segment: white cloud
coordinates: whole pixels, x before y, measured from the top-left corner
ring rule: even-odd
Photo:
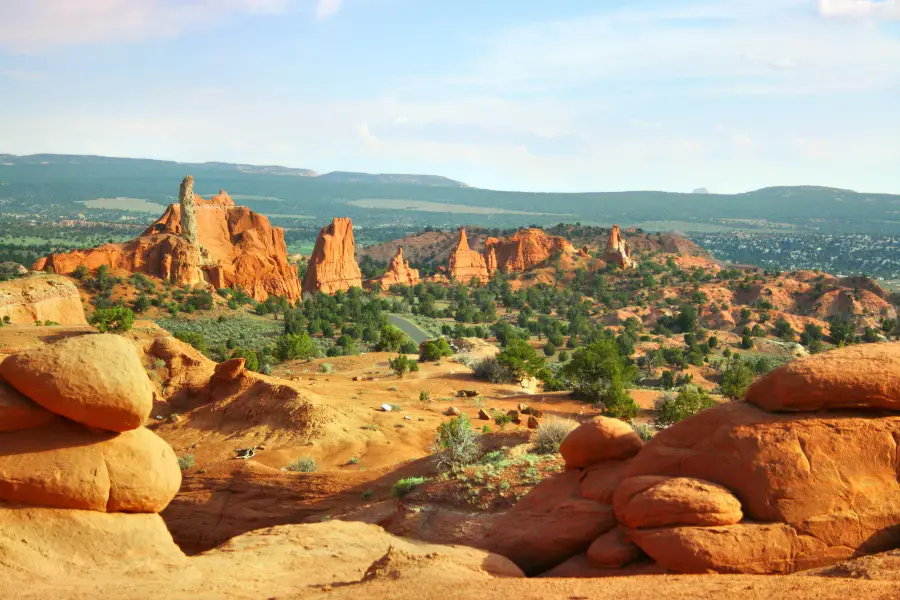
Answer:
[[[279,14],[289,9],[293,0],[195,0],[188,2],[173,0],[1,0],[0,5],[0,46],[28,52],[42,50],[49,47],[85,43],[135,42],[153,38],[178,36],[205,26],[213,25],[236,14]]]
[[[316,20],[321,21],[337,14],[341,9],[343,4],[343,0],[318,0],[316,10]]]
[[[900,0],[819,0],[819,11],[823,16],[832,17],[868,17],[878,19],[900,19]]]

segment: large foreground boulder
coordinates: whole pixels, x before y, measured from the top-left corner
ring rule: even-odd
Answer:
[[[739,523],[742,518],[741,503],[726,488],[709,482],[683,477],[673,478],[657,476],[641,476],[627,479],[621,483],[615,492],[613,504],[618,521],[630,528],[647,528],[686,525],[729,525]]]
[[[0,318],[13,324],[32,325],[37,321],[66,325],[83,325],[87,324],[84,310],[78,290],[72,282],[65,277],[41,273],[18,279],[0,281]]]
[[[584,423],[575,429],[565,438],[560,447],[560,451],[568,468],[584,468],[603,461],[618,460],[629,458],[637,454],[643,445],[642,441],[629,425],[620,420],[604,417],[597,417]]]
[[[54,414],[48,411],[21,394],[2,380],[0,380],[0,432],[13,431],[39,426],[47,423],[55,418]]]

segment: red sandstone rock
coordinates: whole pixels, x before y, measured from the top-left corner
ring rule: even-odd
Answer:
[[[628,465],[625,476],[656,475],[697,478],[723,485],[740,499],[745,519],[757,522],[783,524],[817,542],[812,551],[802,544],[786,558],[775,558],[770,566],[755,561],[750,572],[776,572],[821,566],[860,553],[874,553],[900,545],[900,482],[896,440],[900,437],[900,415],[874,418],[870,411],[806,414],[773,414],[741,401],[707,409],[658,433]],[[708,556],[704,559],[711,564],[730,563],[732,559]],[[645,551],[660,560],[639,538],[633,538]],[[667,567],[680,571],[679,563],[663,563]],[[701,551],[709,554],[726,543],[715,546]],[[739,544],[741,538],[731,536],[729,544]]]
[[[238,207],[224,191],[208,202],[195,195],[195,212],[200,253],[182,236],[181,207],[176,204],[170,205],[162,217],[140,236],[126,243],[106,244],[92,250],[53,254],[37,261],[32,268],[39,271],[48,268],[59,274],[69,274],[82,264],[92,271],[102,266],[150,275],[181,285],[194,285],[206,282],[216,288],[240,288],[257,300],[263,301],[271,295],[284,296],[291,300],[297,300],[301,294],[296,268],[288,264],[283,229],[271,226],[267,218],[244,207]]]
[[[496,521],[485,540],[484,548],[510,558],[527,574],[535,574],[546,570],[587,549],[596,538],[617,526],[611,506],[579,497],[581,472],[569,471],[543,481]]]
[[[724,487],[708,482],[684,477],[672,478],[661,476],[641,476],[624,480],[615,491],[613,505],[618,521],[630,529],[699,525],[729,525],[739,523],[743,516],[739,500]]]
[[[629,269],[634,267],[634,263],[631,258],[630,251],[628,244],[622,236],[618,225],[614,225],[610,232],[605,251],[604,258],[607,262],[617,264],[620,268]]]
[[[152,387],[140,360],[136,347],[124,337],[111,334],[92,334],[66,339],[56,343],[15,354],[0,363],[0,375],[20,392],[50,411],[88,426],[111,431],[127,431],[141,426],[148,417],[152,407]]]
[[[605,568],[619,568],[638,560],[641,556],[641,549],[631,541],[625,528],[620,526],[602,535],[595,540],[588,549],[587,556],[592,565]]]
[[[484,256],[478,252],[470,249],[465,228],[461,228],[459,243],[455,250],[451,255],[449,261],[449,271],[452,278],[457,282],[468,283],[473,279],[483,282],[489,281],[490,277]]]
[[[311,293],[321,292],[332,294],[338,290],[347,290],[353,287],[362,287],[361,273],[355,258],[355,242],[352,229],[352,221],[348,218],[334,218],[332,224],[322,229],[319,234],[303,283],[303,291]]]
[[[22,395],[11,386],[0,379],[0,433],[4,432],[21,430],[40,426],[53,420],[55,415]]]
[[[629,460],[614,460],[595,464],[587,468],[580,487],[580,495],[585,498],[612,505],[614,494],[622,478],[622,474],[629,463]]]
[[[401,285],[412,286],[420,282],[419,270],[410,268],[408,261],[404,260],[402,247],[399,247],[396,254],[391,261],[385,273],[380,280],[380,285],[383,290],[387,290],[393,285]]]
[[[574,249],[570,242],[561,237],[555,236],[548,236],[543,230],[535,228],[529,228],[520,230],[508,238],[501,240],[490,238],[486,241],[485,252],[488,256],[488,267],[490,271],[492,262],[494,270],[498,269],[505,273],[515,273],[527,271],[543,264],[555,255],[568,254],[574,254]],[[489,257],[492,252],[493,258]]]
[[[617,419],[602,417],[597,417],[584,423],[572,431],[563,441],[559,449],[569,468],[584,468],[605,461],[629,458],[637,454],[643,445],[642,441],[629,425]]]
[[[880,343],[850,346],[792,361],[773,371],[753,384],[746,393],[747,401],[769,411],[814,411],[826,409],[853,408],[868,408],[900,410],[900,343]]]
[[[12,324],[33,325],[35,321],[51,321],[61,325],[72,325],[87,324],[84,311],[78,291],[74,284],[63,277],[47,274],[43,274],[0,282],[0,319],[7,317]]]

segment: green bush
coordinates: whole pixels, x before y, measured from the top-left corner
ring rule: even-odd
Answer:
[[[309,473],[314,472],[318,470],[317,462],[312,457],[301,457],[290,463],[287,468],[289,471]]]
[[[114,308],[99,309],[93,314],[90,320],[90,324],[95,327],[101,332],[120,333],[127,332],[132,328],[134,320],[134,314],[132,310],[124,307],[112,307]]]
[[[408,478],[401,479],[394,484],[392,488],[392,496],[399,499],[402,498],[411,492],[418,486],[428,481],[426,477],[410,477]]]
[[[191,468],[195,465],[195,459],[193,455],[188,454],[178,458],[178,463],[181,470],[183,471],[187,470]]]
[[[437,465],[440,470],[455,470],[476,462],[481,454],[481,446],[477,433],[473,430],[470,420],[466,415],[462,414],[441,424],[438,429],[434,451]]]
[[[590,344],[574,353],[570,362],[565,365],[561,374],[569,383],[570,387],[576,395],[587,399],[595,404],[602,404],[604,413],[614,418],[627,419],[634,418],[639,407],[625,390],[625,384],[633,380],[635,368],[626,366],[625,358],[621,356],[615,340],[601,339]]]
[[[704,409],[717,405],[705,390],[696,386],[688,385],[679,391],[677,395],[670,393],[664,394],[656,403],[653,413],[653,424],[655,428],[662,429],[680,421]]]
[[[419,362],[433,361],[437,361],[444,357],[448,357],[453,355],[452,348],[445,338],[442,337],[435,340],[428,340],[423,343],[420,351],[419,358]]]
[[[389,360],[389,367],[397,376],[402,377],[411,371],[419,371],[418,363],[404,354],[401,354]]]
[[[544,358],[537,355],[536,351],[527,341],[515,338],[509,340],[507,344],[497,357],[497,362],[508,370],[512,374],[516,380],[521,380],[529,376],[534,376],[545,366],[546,362]]]
[[[304,332],[300,334],[286,334],[281,336],[276,340],[273,354],[279,361],[296,360],[308,360],[316,355],[316,348],[310,336]]]
[[[567,435],[578,426],[577,422],[567,419],[562,419],[550,418],[545,423],[541,423],[535,431],[531,440],[534,451],[541,454],[549,454],[558,453],[560,445]]]
[[[722,394],[731,399],[736,400],[742,398],[747,389],[752,383],[756,376],[755,369],[738,357],[734,357],[729,363],[726,369],[723,373],[720,387]]]
[[[515,377],[514,373],[501,364],[495,357],[488,357],[476,363],[473,367],[475,378],[486,379],[492,383],[515,383]]]
[[[513,422],[513,417],[507,414],[499,414],[494,416],[494,420],[495,424],[499,427],[501,431],[505,430],[507,425]]]

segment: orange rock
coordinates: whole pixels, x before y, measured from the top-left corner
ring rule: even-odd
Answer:
[[[467,284],[473,279],[483,282],[489,281],[490,277],[484,256],[480,253],[471,249],[468,244],[468,240],[465,228],[461,228],[458,245],[454,251],[450,256],[449,263],[449,271],[451,276],[455,281]]]
[[[604,260],[618,265],[620,268],[629,269],[634,267],[634,262],[631,257],[629,245],[621,235],[620,230],[618,225],[614,225],[611,230],[607,243],[604,256]]]
[[[66,278],[48,274],[41,274],[0,282],[0,319],[7,317],[12,324],[33,325],[35,321],[51,321],[63,325],[78,325],[87,323],[78,290],[74,284]]]
[[[412,286],[420,282],[419,270],[415,269],[411,269],[408,262],[404,260],[402,247],[399,247],[396,254],[391,261],[385,273],[380,280],[380,285],[382,290],[387,290],[393,285],[401,285]]]
[[[561,563],[567,559],[586,550],[595,539],[617,525],[611,506],[579,497],[579,488],[581,473],[577,471],[567,471],[557,476],[544,480],[497,520],[485,539],[485,548],[509,558],[529,575],[540,573]]]
[[[530,270],[545,263],[554,255],[569,254],[574,254],[574,249],[570,242],[561,237],[547,235],[543,230],[535,228],[526,228],[518,231],[513,235],[503,240],[490,238],[486,241],[485,252],[488,256],[488,270],[493,262],[494,270],[498,269],[505,273],[516,273]]]
[[[879,343],[850,346],[792,361],[773,371],[753,384],[746,393],[747,401],[769,411],[816,411],[826,409],[853,408],[867,408],[900,410],[900,343]]]
[[[57,420],[41,427],[0,434],[0,499],[28,505],[107,512],[159,512],[173,499],[180,485],[181,476],[176,457],[168,445],[149,430],[141,429],[119,434],[109,433],[95,434],[74,423]]]
[[[584,423],[572,431],[563,441],[559,449],[569,468],[584,468],[605,461],[629,458],[637,454],[643,445],[642,441],[629,425],[617,419],[602,417],[597,417]]]
[[[0,433],[37,427],[53,420],[55,415],[22,395],[4,381],[0,380]]]
[[[334,218],[332,224],[322,229],[319,234],[302,286],[303,291],[311,293],[321,292],[332,294],[338,290],[347,290],[353,287],[362,287],[361,273],[355,258],[355,241],[352,229],[352,221],[348,218]]]
[[[745,519],[757,522],[784,524],[818,540],[827,551],[795,555],[793,569],[825,565],[821,560],[843,559],[855,554],[874,553],[900,545],[900,476],[895,442],[900,436],[900,416],[876,416],[866,411],[809,414],[769,413],[742,401],[709,408],[656,434],[626,468],[625,476],[660,475],[697,478],[722,485],[740,499]],[[772,573],[789,568],[773,562]],[[766,570],[766,564],[755,564],[753,570]],[[680,570],[675,564],[662,563],[669,568]],[[635,542],[651,554],[638,538]]]
[[[708,482],[684,477],[672,478],[661,476],[641,476],[624,480],[615,491],[613,505],[618,521],[629,528],[649,528],[698,525],[729,525],[739,523],[743,516],[739,500],[724,487]]]
[[[612,504],[614,494],[621,480],[624,471],[628,464],[628,460],[615,460],[595,464],[587,468],[580,487],[580,495],[585,498],[595,500],[607,504]]]
[[[125,243],[107,244],[91,250],[48,255],[34,264],[33,270],[48,268],[59,274],[69,274],[82,264],[92,271],[102,266],[150,275],[181,285],[194,285],[206,282],[217,288],[240,288],[257,300],[263,301],[271,295],[284,296],[293,301],[301,297],[301,292],[296,269],[288,263],[283,229],[271,226],[267,218],[244,207],[235,206],[230,197],[223,191],[209,202],[195,195],[195,214],[200,253],[182,236],[181,207],[177,204],[170,205],[162,217],[140,236]]]
[[[15,354],[0,363],[0,375],[17,390],[50,411],[88,426],[111,431],[127,431],[141,426],[147,418],[152,408],[153,397],[152,386],[140,360],[136,347],[124,337],[111,334],[90,334],[66,339],[56,343]]]
[[[624,527],[619,526],[597,538],[588,549],[587,556],[592,565],[605,568],[619,568],[638,560],[641,556],[641,549],[630,540]]]

